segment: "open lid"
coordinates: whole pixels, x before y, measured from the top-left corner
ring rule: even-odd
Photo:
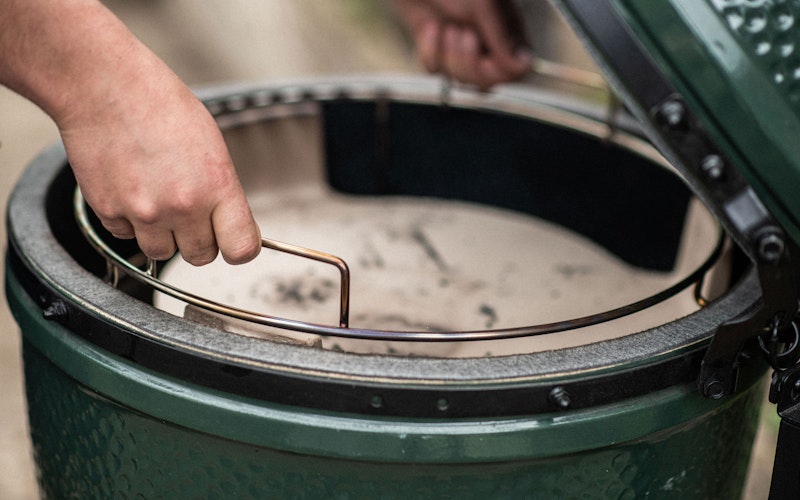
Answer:
[[[687,178],[697,194],[705,201],[735,240],[754,261],[777,259],[783,250],[784,237],[800,243],[800,197],[795,190],[800,183],[800,59],[795,45],[800,42],[799,8],[790,2],[730,0],[555,0],[555,4],[563,11],[631,111],[649,125],[650,138]]]
[[[701,366],[697,387],[703,395],[716,400],[735,392],[739,355],[747,341],[756,339],[775,370],[769,399],[777,405],[782,420],[769,498],[798,498],[800,494],[800,467],[796,452],[800,444],[800,335],[798,305],[800,222],[800,134],[800,34],[800,4],[786,0],[554,0],[579,34],[624,102],[646,127],[651,140],[684,176],[754,263],[759,275],[762,299],[757,307],[717,327]]]
[[[630,111],[639,119],[654,144],[680,172],[758,269],[763,301],[756,308],[719,326],[705,355],[698,382],[701,394],[716,399],[735,393],[738,357],[747,341],[758,337],[769,361],[778,371],[795,365],[800,357],[800,332],[787,340],[780,332],[797,333],[800,238],[800,197],[793,192],[800,183],[800,58],[795,59],[795,40],[800,40],[795,14],[800,8],[786,1],[722,0],[552,0],[572,25]]]

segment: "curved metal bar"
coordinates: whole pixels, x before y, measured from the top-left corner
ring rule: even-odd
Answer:
[[[349,310],[350,276],[349,268],[344,260],[331,254],[261,237],[261,248],[267,248],[328,264],[337,268],[340,274],[340,302],[339,327],[344,328],[349,328]],[[148,257],[145,274],[158,281],[157,261]],[[220,306],[227,311],[216,311],[236,318],[238,309],[225,306]]]
[[[85,200],[79,188],[76,188],[73,201],[73,207],[78,225],[85,236],[95,249],[105,257],[109,268],[121,270],[131,277],[161,292],[188,303],[223,315],[267,325],[303,331],[308,330],[296,327],[302,322],[286,320],[221,304],[195,295],[168,284],[157,277],[157,268],[155,260],[147,258],[145,271],[139,268],[120,256],[99,236],[92,226],[88,216]],[[290,244],[262,238],[262,247],[268,248],[321,262],[335,266],[340,272],[340,303],[339,328],[346,330],[349,326],[349,301],[350,279],[349,267],[343,259],[323,252]],[[118,279],[113,272],[114,279],[111,285],[116,286]]]
[[[349,267],[343,259],[327,253],[273,240],[262,238],[262,247],[268,248],[282,252],[287,253],[314,260],[335,266],[339,270],[340,276],[340,327],[344,328],[348,328],[349,324],[349,310],[350,276]]]
[[[562,64],[558,62],[540,58],[533,58],[531,65],[531,70],[533,74],[551,78],[572,84],[594,89],[611,92],[610,87],[603,76],[599,73],[581,69],[571,66]]]
[[[158,279],[148,271],[143,271],[116,253],[95,231],[88,217],[85,201],[78,187],[74,198],[74,210],[79,227],[92,246],[106,258],[107,262],[133,278],[161,292],[187,303],[227,316],[268,326],[321,335],[378,340],[407,341],[465,341],[503,339],[547,334],[590,326],[627,316],[663,301],[701,280],[721,255],[724,247],[725,235],[721,230],[716,246],[711,254],[697,269],[684,279],[658,293],[624,306],[599,313],[564,321],[506,329],[444,332],[416,331],[386,331],[351,328],[346,324],[349,308],[349,271],[344,261],[331,255],[287,244],[265,240],[264,246],[335,265],[342,275],[342,307],[339,328],[282,318],[232,307],[203,298],[175,287]]]

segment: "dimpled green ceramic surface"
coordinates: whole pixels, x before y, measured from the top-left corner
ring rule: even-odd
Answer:
[[[566,416],[549,414],[483,420],[389,418],[340,415],[237,398],[154,374],[99,350],[54,323],[46,321],[9,272],[7,282],[8,298],[23,331],[26,382],[30,424],[41,488],[47,498],[509,498],[736,498],[740,493],[756,427],[761,395],[756,372],[747,377],[740,393],[723,404],[703,399],[692,385],[663,390],[647,396]],[[448,444],[440,450],[404,445],[405,441],[427,441],[421,430],[437,428],[429,440],[446,439]],[[577,438],[585,443],[584,449],[568,453],[559,445]],[[476,444],[489,459],[476,459]],[[283,421],[273,417],[277,412],[291,416]],[[639,436],[619,442],[616,436]],[[469,429],[484,432],[477,437]]]
[[[628,24],[694,112],[700,116],[707,131],[754,188],[765,204],[794,239],[800,242],[800,197],[797,193],[800,179],[800,4],[787,0],[619,0],[615,3]]]

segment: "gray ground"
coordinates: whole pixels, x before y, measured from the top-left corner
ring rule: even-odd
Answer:
[[[204,2],[185,0],[126,2],[122,0],[106,2],[125,22],[189,84],[198,85],[228,81],[277,79],[316,74],[382,72],[406,73],[418,71],[400,36],[378,13],[376,1],[350,0],[334,3],[309,0],[291,0]],[[17,328],[3,298],[0,305],[0,398],[3,402],[0,420],[0,499],[36,499],[35,475],[27,434]],[[0,197],[3,222],[5,218],[5,200],[24,167],[40,149],[58,139],[57,129],[39,109],[0,86]],[[744,498],[751,499],[766,498],[774,444],[774,408],[767,406],[754,457],[750,483]],[[5,225],[0,227],[0,241],[5,242]]]

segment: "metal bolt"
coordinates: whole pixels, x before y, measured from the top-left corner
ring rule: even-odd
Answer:
[[[64,324],[68,317],[68,309],[66,305],[62,300],[56,299],[48,304],[48,305],[42,312],[44,318],[49,321],[53,321]]]
[[[300,96],[301,100],[306,101],[313,101],[316,99],[314,91],[311,89],[305,89],[301,92]]]
[[[721,178],[723,174],[725,165],[721,157],[715,154],[709,154],[701,162],[701,167],[704,173],[711,179],[716,180]]]
[[[556,387],[551,390],[548,397],[549,401],[557,406],[561,410],[565,410],[569,409],[572,404],[572,399],[568,392],[562,387]]]
[[[681,101],[673,99],[661,104],[660,113],[669,127],[674,127],[680,124],[683,120],[685,116],[685,107]]]
[[[254,92],[250,96],[250,101],[253,107],[263,107],[267,106],[271,104],[271,95],[268,91],[263,90]]]
[[[767,262],[773,263],[779,261],[785,249],[785,244],[783,239],[777,232],[771,231],[759,237],[758,246],[758,254],[760,258]]]
[[[235,95],[226,99],[225,103],[224,103],[226,111],[233,112],[240,111],[248,107],[248,103],[246,97],[242,95]]]
[[[717,400],[722,398],[726,394],[726,390],[724,386],[720,380],[712,379],[705,382],[703,389],[704,396],[710,399]]]

